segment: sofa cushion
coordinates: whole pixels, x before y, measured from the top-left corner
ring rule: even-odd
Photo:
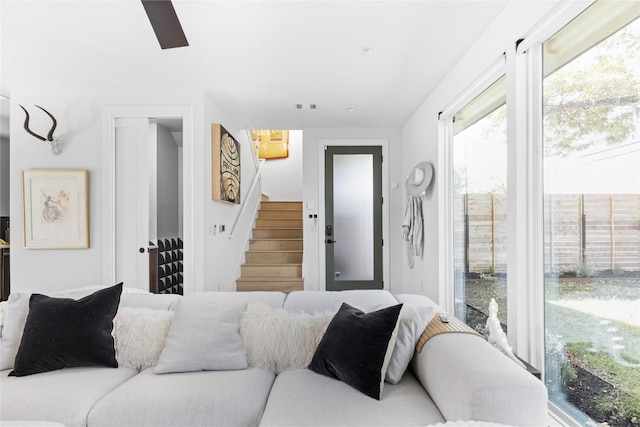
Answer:
[[[260,301],[274,308],[282,308],[284,302],[286,297],[286,294],[282,292],[268,291],[238,292],[219,292],[197,292],[184,297],[184,299],[206,302],[225,303],[242,303],[246,304],[255,301]]]
[[[281,309],[275,309],[261,302],[252,302],[247,305],[247,311],[242,315],[240,332],[247,352],[248,361],[250,365],[266,369],[277,374],[285,370],[307,368],[324,333],[335,312],[309,313],[296,313]]]
[[[116,358],[120,365],[134,369],[141,370],[156,365],[163,349],[168,331],[174,316],[174,312],[169,310],[153,310],[146,308],[120,307],[114,321],[113,335],[115,340]]]
[[[105,395],[127,380],[138,374],[136,370],[121,367],[116,369],[97,367],[82,367],[53,371],[25,377],[8,377],[9,370],[2,371],[0,375],[0,416],[2,421],[11,420],[35,420],[57,422],[69,427],[87,427],[87,416],[92,407]]]
[[[118,364],[115,355],[114,339],[112,335],[114,317],[118,308],[122,287],[122,283],[112,287],[100,290],[79,300],[68,298],[54,298],[39,294],[33,294],[30,299],[29,312],[11,376],[25,376],[70,367],[93,366],[103,366],[116,368]]]
[[[257,368],[233,371],[208,371],[159,375],[153,374],[153,368],[149,368],[119,387],[97,403],[89,415],[88,426],[93,427],[139,427],[152,426],[156,427],[193,426],[257,426],[260,422],[275,375],[270,372]]]
[[[379,401],[370,398],[338,380],[315,373],[307,369],[288,371],[278,375],[272,389],[261,423],[264,427],[307,426],[420,426],[445,421],[439,411],[415,377],[408,371],[401,380],[397,385],[386,384],[383,398]]]
[[[348,290],[346,291],[296,291],[289,293],[284,303],[284,308],[289,311],[310,313],[330,310],[337,312],[341,305],[345,302],[366,312],[375,310],[382,305],[388,306],[399,303],[390,292],[383,290]]]
[[[397,305],[366,313],[343,302],[339,311],[330,322],[309,366],[311,370],[340,380],[373,398],[380,399],[389,362],[394,348],[397,331],[398,319],[402,304]]]
[[[168,310],[173,309],[176,301],[183,299],[183,295],[173,294],[163,294],[137,293],[127,294],[123,292],[121,298],[120,307],[127,307],[146,308],[156,310]]]
[[[168,332],[164,348],[155,369],[155,373],[162,374],[177,372],[188,372],[204,370],[224,370],[245,369],[248,365],[242,340],[239,333],[241,315],[247,305],[243,303],[232,303],[220,304],[183,299],[177,301],[175,315]]]
[[[491,422],[477,421],[448,421],[444,423],[439,423],[426,426],[427,427],[512,427],[504,424],[499,424]]]
[[[100,286],[91,285],[87,286],[76,287],[69,289],[48,294],[48,296],[59,298],[70,298],[78,300],[94,293],[97,291],[105,289],[110,286]],[[146,291],[142,290],[138,288],[127,287],[123,284],[121,294],[122,295],[128,294],[133,295],[141,295],[150,294]]]

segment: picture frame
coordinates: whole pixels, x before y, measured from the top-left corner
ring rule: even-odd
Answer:
[[[22,171],[22,200],[23,222],[23,237],[24,247],[28,249],[84,249],[89,248],[89,213],[88,170],[67,169],[63,170],[51,169],[30,169]]]
[[[239,142],[220,124],[212,124],[212,131],[212,200],[222,201],[237,204],[241,204],[241,147]]]

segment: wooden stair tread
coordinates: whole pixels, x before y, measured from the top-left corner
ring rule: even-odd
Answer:
[[[302,253],[303,251],[304,250],[284,249],[280,250],[276,249],[271,250],[257,249],[259,250],[254,249],[250,249],[245,252],[258,253]]]
[[[303,238],[295,237],[283,237],[281,238],[253,238],[249,240],[253,240],[262,241],[268,240],[269,241],[274,240],[279,241],[283,240],[288,241],[296,241],[303,240]]]
[[[262,267],[266,266],[277,267],[300,266],[302,265],[302,263],[274,263],[254,264],[255,263],[249,264],[245,263],[242,265],[250,265],[252,266],[259,265]]]
[[[277,206],[277,205],[292,204],[302,206],[302,202],[301,201],[297,201],[291,200],[290,201],[284,200],[277,201],[267,200],[263,200],[262,202],[268,205]]]
[[[291,228],[285,228],[279,227],[281,228],[276,227],[272,227],[274,228],[267,228],[270,230],[283,230],[288,231],[293,229]],[[302,229],[301,227],[300,229]]]
[[[236,279],[236,287],[238,291],[270,290],[288,292],[304,289],[304,280],[302,276],[303,234],[304,225],[303,220],[303,203],[299,201],[279,201],[263,200],[255,222],[254,235],[249,242],[250,246],[246,252],[246,261],[242,264],[240,277]]]

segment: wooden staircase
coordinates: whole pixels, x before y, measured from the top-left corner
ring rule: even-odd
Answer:
[[[303,235],[302,202],[266,201],[262,200],[249,248],[245,255],[245,262],[241,267],[241,276],[236,282],[236,291],[277,291],[288,292],[304,289],[302,273]]]

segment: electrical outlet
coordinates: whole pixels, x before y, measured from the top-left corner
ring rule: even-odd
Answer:
[[[219,231],[222,233],[225,232],[226,228],[227,227],[223,224],[222,223],[219,227]]]

